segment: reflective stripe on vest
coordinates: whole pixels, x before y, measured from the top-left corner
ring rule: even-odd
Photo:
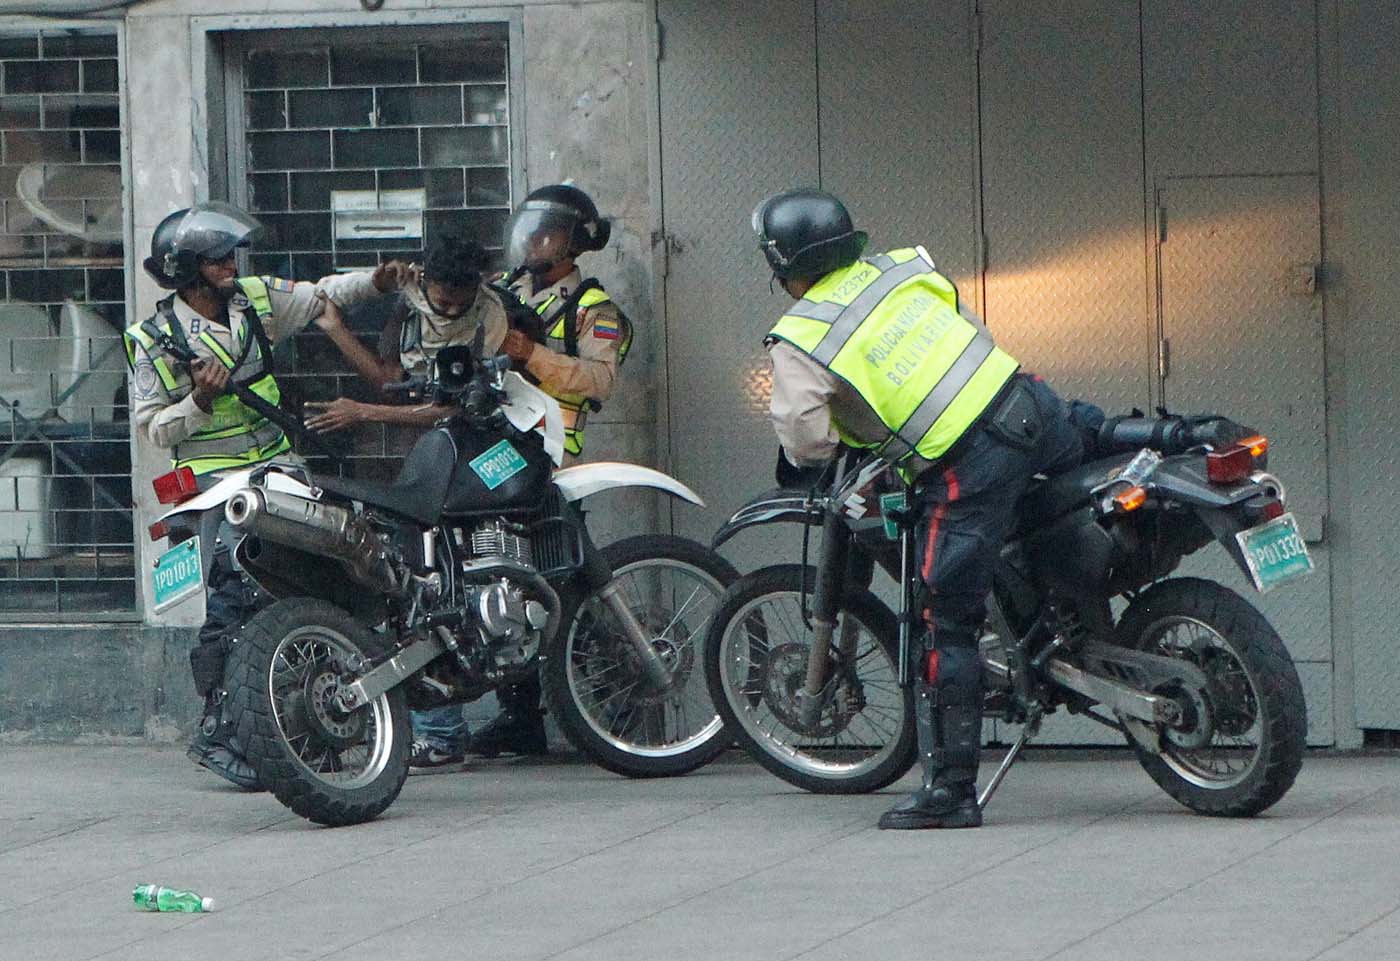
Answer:
[[[986,328],[958,314],[956,288],[915,250],[907,249],[869,258],[827,275],[777,323],[769,335],[790,342],[848,384],[889,433],[881,439],[852,437],[837,423],[844,441],[855,446],[876,447],[890,461],[920,468],[937,460],[976,422],[1017,369],[1016,361],[996,347]]]
[[[565,451],[577,457],[583,451],[584,431],[590,398],[576,394],[552,394],[560,405],[565,424]],[[550,347],[560,354],[565,352],[566,335],[564,314],[561,310],[558,319],[550,328],[546,336]],[[593,288],[584,292],[578,303],[578,311],[611,301],[603,289]],[[535,308],[538,315],[547,320],[549,310],[559,299],[557,295],[552,295]],[[619,363],[624,359],[631,342],[631,336],[624,336],[623,342],[619,344]]]
[[[136,364],[136,345],[139,344],[151,358],[151,362],[167,392],[174,391],[178,385],[178,380],[162,355],[153,353],[156,345],[154,340],[138,323],[125,330],[124,344],[130,368],[134,371]]]

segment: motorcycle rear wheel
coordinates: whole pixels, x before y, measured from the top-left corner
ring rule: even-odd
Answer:
[[[601,549],[631,611],[652,636],[652,644],[671,671],[672,687],[664,692],[654,691],[613,614],[596,594],[584,598],[568,610],[558,635],[543,656],[542,681],[546,703],[572,745],[605,769],[629,777],[646,778],[684,775],[707,764],[732,743],[709,697],[699,662],[701,643],[709,620],[727,587],[738,574],[719,554],[689,539],[666,535],[643,535],[620,540]]]
[[[1154,654],[1185,658],[1206,672],[1211,682],[1206,692],[1159,691],[1178,698],[1191,725],[1162,731],[1162,752],[1156,755],[1129,739],[1143,768],[1166,793],[1197,814],[1248,818],[1278,802],[1292,785],[1302,765],[1306,735],[1306,705],[1297,672],[1284,644],[1268,621],[1240,595],[1214,582],[1192,578],[1178,578],[1159,583],[1134,599],[1118,624],[1118,643]]]
[[[383,641],[343,610],[321,599],[289,598],[278,601],[256,614],[243,628],[229,656],[226,673],[232,722],[237,736],[262,784],[284,805],[308,820],[333,827],[372,821],[395,800],[407,778],[411,737],[403,689],[393,689],[347,715],[336,708],[333,696],[352,659],[372,659],[384,653]]]
[[[804,569],[797,565],[781,565],[755,571],[736,582],[726,595],[705,640],[704,661],[711,696],[732,735],[754,760],[778,777],[807,791],[825,794],[852,794],[878,791],[902,777],[915,762],[917,747],[913,692],[898,685],[898,628],[894,614],[869,591],[850,592],[842,601],[838,622],[857,626],[855,658],[842,675],[839,660],[833,663],[830,704],[822,708],[815,730],[803,731],[794,696],[804,677],[810,638],[799,609]],[[806,581],[809,591],[815,575],[809,568]]]

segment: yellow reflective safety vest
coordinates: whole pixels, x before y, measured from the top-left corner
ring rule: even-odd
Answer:
[[[776,323],[769,336],[791,343],[848,385],[888,432],[883,438],[853,437],[832,418],[845,444],[872,449],[913,475],[942,457],[991,405],[1018,368],[1017,362],[996,346],[984,326],[959,314],[956,288],[917,249],[900,249],[860,260],[825,276]]]
[[[538,315],[549,321],[551,311],[557,311],[557,319],[546,331],[547,347],[572,358],[578,356],[576,341],[572,342],[568,325],[576,322],[578,312],[611,301],[606,292],[593,281],[584,281],[583,291],[572,309],[555,294],[535,307]],[[588,412],[599,407],[595,399],[575,394],[554,394],[551,390],[551,394],[559,402],[565,425],[565,451],[575,457],[581,454],[584,442],[584,430]],[[633,335],[631,325],[624,317],[620,317],[618,356],[619,367],[624,361],[632,343]]]
[[[189,467],[196,475],[244,467],[270,459],[292,448],[283,431],[229,393],[215,398],[211,408],[211,423],[176,445],[173,452],[174,467]],[[198,338],[233,374],[240,383],[274,406],[281,402],[280,390],[271,372],[270,346],[262,332],[262,320],[272,315],[272,306],[265,281],[259,277],[241,277],[235,281],[248,301],[239,347],[240,359],[232,355],[205,329]],[[160,302],[155,317],[126,329],[125,340],[129,363],[135,368],[137,344],[145,350],[172,401],[180,401],[193,390],[189,376],[177,376],[170,363],[174,360],[160,346],[160,337],[170,337],[177,347],[188,347],[188,340],[173,311],[173,298]]]

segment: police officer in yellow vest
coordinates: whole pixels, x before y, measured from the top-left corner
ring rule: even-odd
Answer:
[[[292,457],[290,443],[280,428],[225,391],[234,380],[275,406],[281,394],[271,370],[271,347],[321,314],[325,295],[346,307],[397,287],[406,267],[392,262],[375,271],[326,277],[318,283],[294,283],[267,277],[237,277],[235,254],[260,228],[256,220],[237,208],[216,201],[174,212],[156,227],[144,268],[160,287],[175,292],[158,303],[154,317],[126,329],[124,338],[131,370],[132,417],[139,432],[156,446],[170,450],[175,467],[188,467],[200,478],[278,458]],[[197,691],[205,700],[205,715],[189,753],[192,759],[246,789],[257,789],[257,780],[231,736],[219,723],[227,631],[251,611],[251,600],[233,564],[226,538],[221,537],[209,575],[206,620],[190,658]]]
[[[506,261],[516,266],[509,289],[542,318],[546,341],[543,347],[518,330],[507,336],[503,349],[561,403],[566,427],[566,452],[574,459],[582,454],[587,415],[611,395],[620,366],[631,347],[631,325],[595,278],[584,279],[575,261],[582,253],[602,250],[610,239],[611,221],[601,217],[592,199],[576,186],[561,184],[542,187],[528,194],[506,227]]]
[[[773,274],[795,302],[766,338],[774,371],[771,416],[787,460],[798,469],[824,464],[842,444],[875,450],[916,480],[916,496],[926,512],[917,550],[926,591],[927,652],[916,679],[918,738],[923,777],[921,788],[881,817],[880,828],[905,829],[980,826],[976,789],[982,713],[982,676],[977,645],[996,557],[1015,520],[1015,505],[1033,475],[1064,470],[1078,463],[1082,445],[1063,401],[1039,379],[1019,372],[1017,362],[996,346],[985,326],[960,310],[955,286],[935,269],[920,247],[861,258],[867,240],[836,196],[815,190],[792,190],[766,199],[753,213],[753,228]]]
[[[518,328],[508,333],[501,348],[542,388],[559,401],[565,420],[567,464],[582,455],[586,419],[611,393],[632,341],[631,325],[595,278],[585,279],[575,262],[578,255],[604,249],[610,237],[611,221],[600,216],[592,199],[583,190],[568,184],[553,184],[531,191],[513,214],[505,229],[506,260],[516,267],[509,279],[511,292],[541,317],[546,343],[538,344]],[[468,746],[473,753],[492,756],[502,753],[541,754],[546,752],[545,734],[539,705],[540,691],[537,679],[498,692],[502,713],[473,735]]]

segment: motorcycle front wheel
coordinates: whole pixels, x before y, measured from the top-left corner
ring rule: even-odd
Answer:
[[[689,539],[666,535],[644,535],[624,539],[601,549],[629,610],[638,619],[669,672],[670,682],[662,691],[650,680],[614,612],[595,592],[568,609],[558,635],[543,655],[542,682],[546,703],[569,741],[589,758],[611,772],[641,778],[684,775],[710,762],[731,743],[707,692],[699,661],[700,642],[724,591],[738,574],[719,554]]]
[[[226,676],[233,729],[260,781],[282,804],[308,820],[333,827],[372,821],[396,799],[407,777],[410,742],[409,719],[402,689],[396,688],[350,713],[338,709],[335,696],[340,684],[355,674],[355,666],[384,654],[382,641],[348,613],[321,599],[288,597],[258,612],[243,628],[228,657]]]
[[[1161,582],[1133,599],[1118,626],[1118,643],[1153,654],[1187,660],[1203,672],[1208,682],[1204,690],[1189,690],[1177,684],[1152,692],[1175,699],[1180,706],[1180,721],[1160,731],[1160,752],[1149,752],[1130,738],[1144,769],[1164,791],[1188,808],[1204,815],[1250,817],[1275,804],[1292,785],[1302,765],[1307,725],[1304,696],[1293,661],[1270,623],[1238,594],[1214,582],[1192,578],[1178,578]]]
[[[811,718],[804,717],[801,700],[811,643],[810,618],[802,609],[803,567],[787,565],[763,568],[740,579],[729,589],[705,640],[704,659],[709,691],[728,729],[752,757],[773,774],[794,785],[815,793],[845,794],[874,792],[901,778],[913,764],[917,751],[913,693],[898,685],[898,630],[895,615],[868,591],[850,592],[842,601],[819,711]],[[806,575],[808,605],[815,573],[809,569]]]

